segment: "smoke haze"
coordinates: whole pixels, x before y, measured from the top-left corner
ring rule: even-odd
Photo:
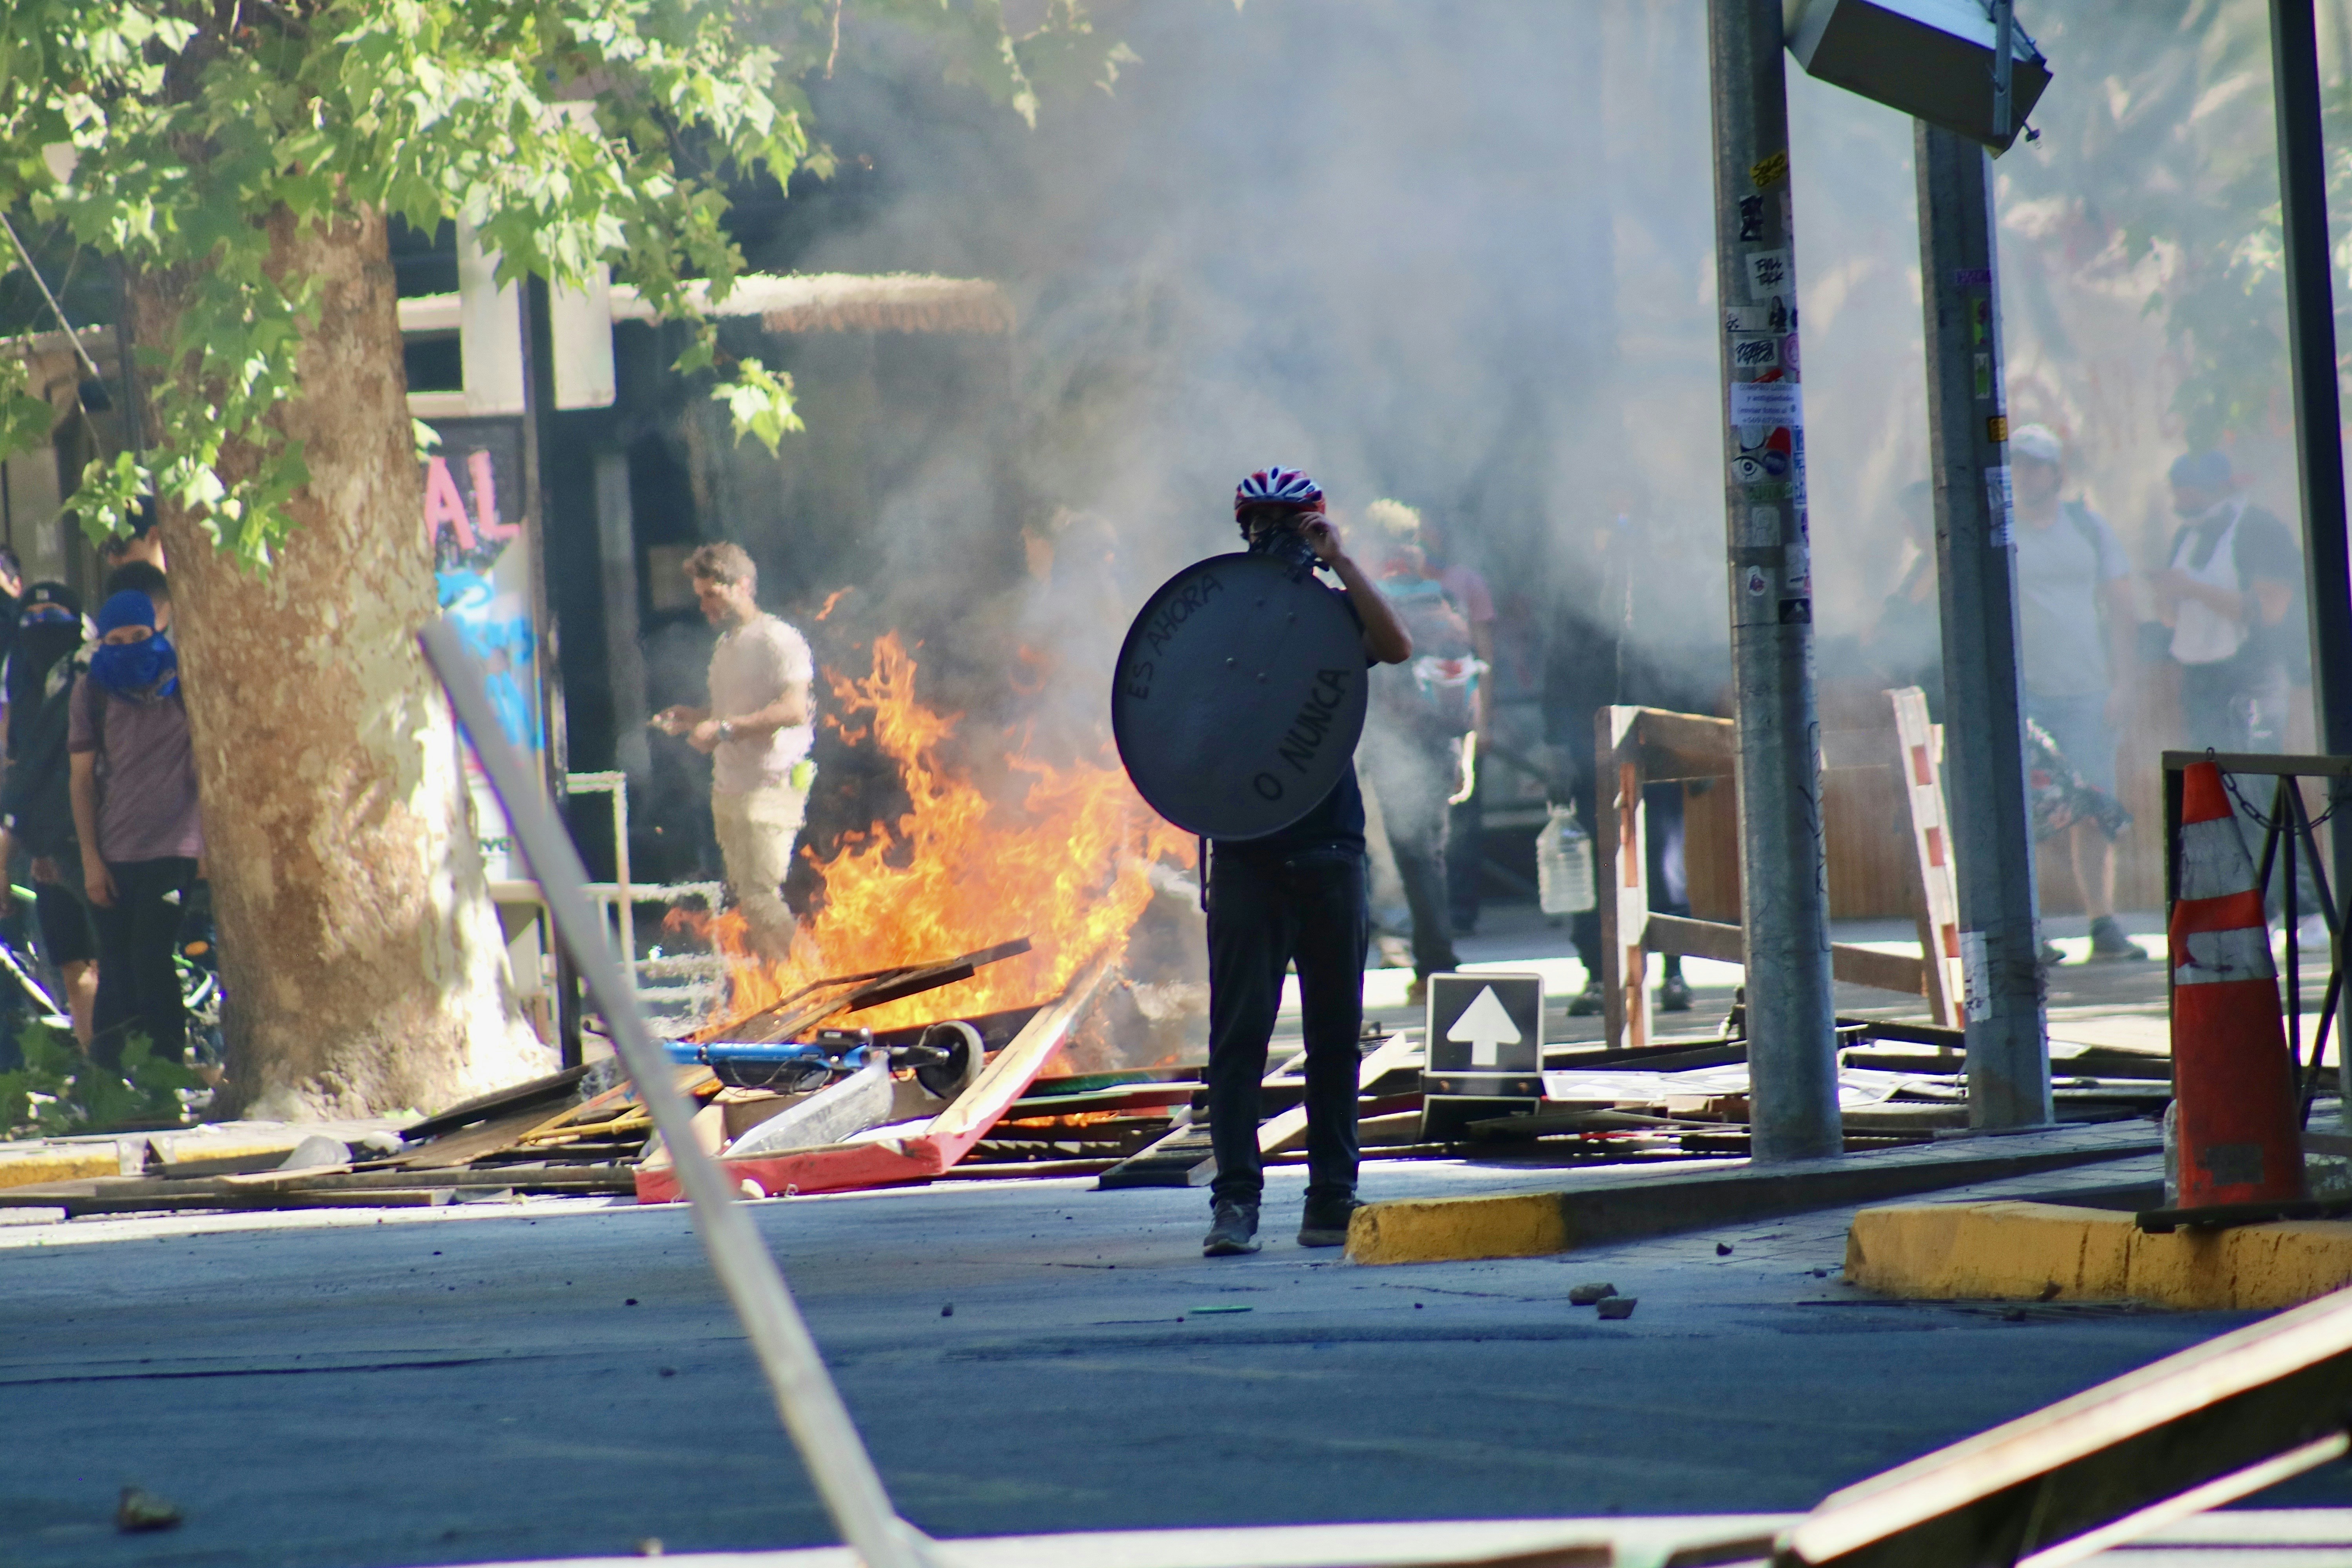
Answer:
[[[795,195],[745,247],[755,268],[991,277],[1009,290],[1020,321],[1011,339],[766,338],[746,324],[740,345],[795,372],[811,427],[775,459],[729,443],[716,408],[686,407],[702,533],[742,538],[764,562],[769,597],[803,624],[834,590],[858,585],[816,635],[821,651],[858,668],[857,646],[894,626],[919,638],[938,702],[986,721],[1035,719],[1041,684],[1067,705],[1046,727],[1099,736],[1109,649],[1146,592],[1182,561],[1233,547],[1227,497],[1240,474],[1275,461],[1312,472],[1346,518],[1382,494],[1424,508],[1538,642],[1565,616],[1612,619],[1595,551],[1621,516],[1646,584],[1634,641],[1700,701],[1726,675],[1721,474],[1704,0],[1421,5],[1394,0],[1097,5],[1097,26],[1135,48],[1115,89],[1047,99],[1034,132],[968,90],[925,86],[914,43],[860,29],[837,79],[812,89],[843,176]],[[2034,120],[2050,132],[1997,164],[2012,419],[2050,422],[2070,442],[2069,489],[2105,512],[2144,567],[2169,537],[2160,477],[2197,422],[2177,395],[2195,369],[2147,302],[2179,279],[2224,216],[2214,203],[2179,206],[2150,249],[2118,161],[2137,138],[2194,169],[2229,149],[2257,188],[2269,166],[2267,62],[2258,0],[2167,8],[2089,0],[2024,11],[2057,72]],[[1896,496],[1927,472],[1911,121],[1806,75],[1790,61],[1789,85],[1817,608],[1827,679],[1907,562]],[[2231,432],[2258,500],[2294,515],[2282,410]],[[2275,284],[2248,294],[2248,374],[2285,382]],[[2331,68],[2342,75],[2337,6],[2326,6]]]

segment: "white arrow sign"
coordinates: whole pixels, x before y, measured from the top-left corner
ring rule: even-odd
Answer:
[[[1522,1034],[1491,985],[1483,988],[1478,995],[1447,1029],[1447,1041],[1470,1043],[1472,1067],[1495,1067],[1499,1065],[1498,1046],[1507,1044],[1515,1045],[1522,1041]]]

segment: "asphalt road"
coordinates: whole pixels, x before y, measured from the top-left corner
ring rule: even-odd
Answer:
[[[758,1210],[902,1510],[940,1535],[1193,1524],[1804,1509],[1827,1490],[2236,1325],[2243,1317],[1870,1304],[1839,1282],[1841,1214],[1547,1259],[1370,1270],[1292,1246],[1298,1174],[1277,1171],[1270,1246],[1258,1258],[1207,1262],[1196,1255],[1206,1204],[1197,1192],[1091,1193],[1076,1183],[976,1185],[763,1204]],[[681,1210],[544,1205],[373,1221],[348,1214],[225,1231],[222,1218],[0,1228],[0,1562],[19,1565],[283,1564],[342,1568],[623,1552],[650,1535],[671,1550],[817,1543],[831,1538]],[[127,1481],[180,1502],[186,1524],[162,1535],[118,1535],[110,1510]],[[1567,1306],[1569,1285],[1599,1278],[1642,1300],[1627,1322]],[[1368,1196],[1444,1185],[1448,1172],[1373,1165]],[[2267,1500],[2343,1503],[2352,1489],[2336,1467]]]

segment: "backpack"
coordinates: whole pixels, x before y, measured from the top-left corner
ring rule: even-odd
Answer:
[[[1477,682],[1486,667],[1475,657],[1467,621],[1440,583],[1426,578],[1383,583],[1381,588],[1413,641],[1414,656],[1402,666],[1381,666],[1373,671],[1372,694],[1375,704],[1387,715],[1426,738],[1450,740],[1472,730],[1475,723]]]

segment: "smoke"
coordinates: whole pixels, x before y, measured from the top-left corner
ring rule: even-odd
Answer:
[[[848,11],[861,46],[813,96],[844,172],[830,188],[797,183],[786,216],[746,242],[754,268],[805,271],[921,271],[998,279],[1018,311],[1009,337],[764,336],[744,325],[738,344],[794,372],[810,428],[776,458],[730,444],[716,408],[682,412],[711,494],[697,497],[705,531],[742,539],[762,561],[766,595],[844,668],[884,629],[909,634],[938,705],[970,714],[968,739],[1022,724],[1071,750],[1102,737],[1109,651],[1150,586],[1187,559],[1234,547],[1227,498],[1241,474],[1275,461],[1314,473],[1346,521],[1383,494],[1420,506],[1494,585],[1507,631],[1538,649],[1571,622],[1620,627],[1632,575],[1635,658],[1683,702],[1708,706],[1727,678],[1720,416],[1704,0],[1587,0],[1573,5],[1396,0],[1097,3],[1097,25],[1136,50],[1115,89],[1048,99],[1034,131],[966,89],[926,82],[917,46]],[[1898,495],[1927,473],[1911,121],[1805,75],[1790,61],[1789,88],[1817,617],[1827,678],[1842,677],[1907,560]],[[2156,548],[2158,477],[2183,437],[2161,324],[2142,310],[2159,282],[2098,210],[2077,142],[2049,139],[2000,164],[2014,416],[2056,423],[2079,452],[2068,488],[2105,510],[2144,564]],[[2068,26],[2030,15],[2058,69],[2037,121],[2079,130],[2115,89],[2099,70],[2120,29],[2166,38],[2174,25],[2108,4]],[[815,607],[855,584],[822,626]]]

